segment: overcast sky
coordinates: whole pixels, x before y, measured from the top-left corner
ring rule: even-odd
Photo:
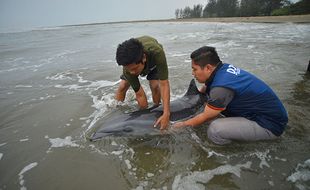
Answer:
[[[151,19],[167,19],[175,17],[174,13],[176,8],[184,8],[186,5],[191,7],[195,4],[207,4],[207,0],[0,0],[0,27],[2,31],[6,30],[29,29],[38,27],[55,26],[74,24],[117,21],[138,20]]]

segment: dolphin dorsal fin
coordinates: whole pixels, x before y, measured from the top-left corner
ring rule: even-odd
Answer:
[[[185,95],[185,96],[192,95],[200,94],[200,93],[197,87],[194,79],[192,79],[190,83],[187,91]]]

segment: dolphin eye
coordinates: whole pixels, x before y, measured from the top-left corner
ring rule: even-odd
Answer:
[[[126,128],[125,128],[121,131],[128,132],[132,132],[134,130],[132,128],[128,127]]]

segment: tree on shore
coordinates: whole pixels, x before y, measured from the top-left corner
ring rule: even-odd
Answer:
[[[217,0],[216,7],[216,13],[218,17],[229,17],[236,16],[236,15],[238,8],[238,0]]]
[[[290,0],[209,0],[205,7],[199,4],[195,5],[191,9],[188,5],[183,9],[178,9],[174,12],[177,19],[182,18],[189,18],[212,17],[223,17],[254,16],[261,16],[278,15],[301,14],[310,14],[310,0],[301,0],[293,4],[292,4]]]
[[[200,18],[202,15],[203,5],[197,4],[199,5],[194,5],[192,10],[191,11],[191,18]]]
[[[194,5],[192,9],[188,6],[187,6],[183,9],[176,9],[175,11],[175,15],[177,19],[182,18],[200,18],[202,15],[203,5],[197,4],[199,5]]]
[[[270,16],[273,10],[281,8],[287,1],[288,0],[262,0],[258,1],[254,0],[241,0],[240,7],[240,16]]]
[[[310,14],[310,0],[301,0],[301,1],[294,3],[296,4],[291,4],[290,2],[286,2],[282,8],[276,9],[272,11],[271,15],[275,16],[286,15],[293,15],[306,14]]]
[[[215,17],[216,15],[216,0],[209,0],[208,4],[206,5],[203,11],[203,17]]]

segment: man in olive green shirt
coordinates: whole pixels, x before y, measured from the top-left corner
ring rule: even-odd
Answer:
[[[163,103],[163,115],[157,119],[154,126],[160,125],[160,129],[164,129],[168,127],[170,114],[170,88],[168,78],[168,68],[166,59],[164,51],[162,45],[158,43],[156,39],[148,36],[141,36],[143,37],[133,38],[129,39],[118,45],[116,56],[116,60],[118,64],[123,66],[123,73],[121,76],[121,81],[117,91],[116,90],[115,99],[119,101],[124,101],[126,93],[130,86],[132,87],[135,92],[137,101],[140,108],[144,109],[148,107],[148,104],[145,92],[142,87],[138,79],[139,75],[143,76],[147,76],[152,94],[152,98],[155,105],[159,105],[161,98]]]

